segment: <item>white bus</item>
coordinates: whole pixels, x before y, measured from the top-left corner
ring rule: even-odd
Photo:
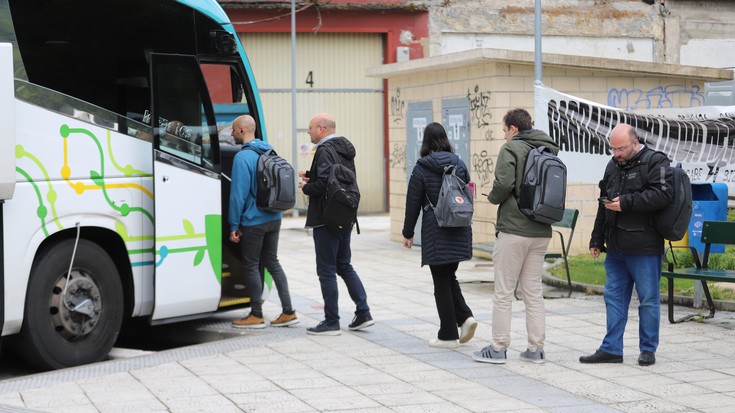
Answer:
[[[238,247],[226,241],[229,186],[227,177],[237,147],[220,144],[217,131],[237,114],[250,113],[258,124],[258,138],[266,139],[258,92],[245,53],[226,14],[215,0],[68,0],[62,1],[0,0],[0,287],[0,329],[30,364],[47,370],[104,360],[115,342],[124,319],[137,318],[155,324],[205,317],[215,312],[250,305],[242,286]]]

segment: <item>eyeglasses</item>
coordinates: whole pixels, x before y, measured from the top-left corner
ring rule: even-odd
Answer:
[[[611,147],[612,152],[615,153],[622,153],[629,147],[634,143],[630,143],[630,144],[621,147],[615,148]]]

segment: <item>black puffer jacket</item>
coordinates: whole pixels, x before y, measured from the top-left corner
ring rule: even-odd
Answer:
[[[416,224],[421,209],[428,204],[427,197],[431,200],[432,204],[436,204],[442,181],[443,167],[450,165],[456,165],[456,173],[464,182],[469,182],[470,178],[466,165],[456,154],[448,152],[435,152],[418,160],[412,172],[407,193],[404,226],[402,232],[403,237],[407,239],[413,238]],[[437,265],[453,263],[472,259],[472,232],[471,227],[448,228],[439,228],[432,208],[424,209],[422,221],[422,258],[421,265]]]
[[[589,247],[595,247],[603,251],[636,254],[663,254],[664,239],[653,226],[653,213],[664,208],[673,201],[673,191],[665,191],[660,181],[660,167],[669,165],[669,161],[663,153],[657,152],[651,156],[647,169],[647,179],[642,176],[641,166],[644,153],[652,150],[644,146],[627,164],[621,165],[613,158],[607,165],[604,176],[599,185],[602,196],[612,199],[620,196],[621,212],[610,211],[599,205]],[[673,182],[666,182],[666,186],[673,187]]]
[[[324,194],[326,190],[329,173],[331,167],[336,161],[328,147],[332,147],[341,158],[341,162],[350,169],[356,172],[354,161],[356,154],[355,148],[349,140],[343,137],[334,137],[320,143],[317,147],[310,169],[307,174],[310,179],[308,183],[303,186],[302,190],[304,194],[309,196],[309,201],[305,226],[308,227],[316,227],[324,225],[322,214],[323,210]]]

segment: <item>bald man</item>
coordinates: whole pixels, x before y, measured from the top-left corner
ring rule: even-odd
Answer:
[[[272,212],[260,210],[256,204],[257,186],[256,173],[259,156],[272,148],[268,143],[255,138],[256,122],[250,115],[243,115],[234,120],[232,126],[232,136],[237,145],[242,145],[242,150],[233,158],[232,179],[229,207],[230,241],[240,244],[243,271],[245,284],[250,300],[250,312],[245,318],[232,321],[233,328],[258,329],[267,327],[262,310],[263,298],[262,280],[260,273],[260,267],[267,268],[272,276],[282,305],[282,313],[275,319],[269,322],[272,327],[280,327],[293,325],[299,322],[292,305],[286,276],[277,257],[279,236],[282,218],[282,212]]]
[[[356,306],[355,316],[348,327],[351,331],[363,329],[374,324],[367,301],[367,296],[363,285],[358,275],[351,265],[351,227],[344,231],[333,230],[325,226],[322,215],[324,194],[326,190],[329,171],[333,163],[340,162],[355,172],[354,159],[357,151],[349,140],[336,134],[336,123],[333,117],[326,113],[320,113],[313,117],[309,124],[308,131],[311,142],[317,146],[310,170],[298,172],[301,179],[298,186],[309,199],[306,223],[306,227],[313,228],[313,237],[315,246],[317,270],[324,302],[325,319],[316,326],[308,328],[306,333],[316,335],[340,335],[340,319],[338,305],[338,286],[336,276],[340,276],[346,284],[350,296]],[[341,159],[334,159],[335,154]]]
[[[580,357],[580,363],[623,363],[623,337],[628,317],[628,310],[634,287],[639,299],[639,366],[649,366],[655,364],[655,355],[659,341],[660,311],[660,292],[659,287],[664,240],[653,226],[652,214],[668,205],[673,199],[673,183],[670,178],[662,186],[661,179],[662,167],[669,167],[669,161],[665,154],[646,147],[639,142],[635,128],[627,124],[619,124],[613,128],[610,137],[610,148],[613,156],[606,168],[604,176],[599,185],[601,198],[589,246],[591,257],[598,258],[603,250],[607,252],[605,259],[606,281],[604,289],[607,332],[600,347],[594,354]],[[646,163],[647,176],[643,177],[642,165]]]

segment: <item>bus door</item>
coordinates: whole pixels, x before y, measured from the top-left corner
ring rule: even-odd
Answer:
[[[228,221],[233,159],[241,150],[241,145],[236,143],[232,136],[232,123],[237,117],[247,114],[253,116],[258,124],[255,131],[256,138],[263,139],[263,128],[259,121],[257,106],[251,84],[243,71],[240,63],[236,60],[226,59],[217,56],[200,64],[213,105],[219,136],[221,184],[223,248],[222,253],[222,295],[219,308],[237,308],[249,305],[250,301],[249,294],[245,287],[242,266],[240,244],[229,242],[230,225]],[[264,285],[263,299],[267,298],[272,284],[270,275]]]
[[[153,321],[208,314],[217,310],[221,295],[222,249],[222,228],[218,138],[210,99],[197,59],[192,56],[151,54],[152,107],[150,121],[154,131],[154,151],[155,247],[155,283]]]

